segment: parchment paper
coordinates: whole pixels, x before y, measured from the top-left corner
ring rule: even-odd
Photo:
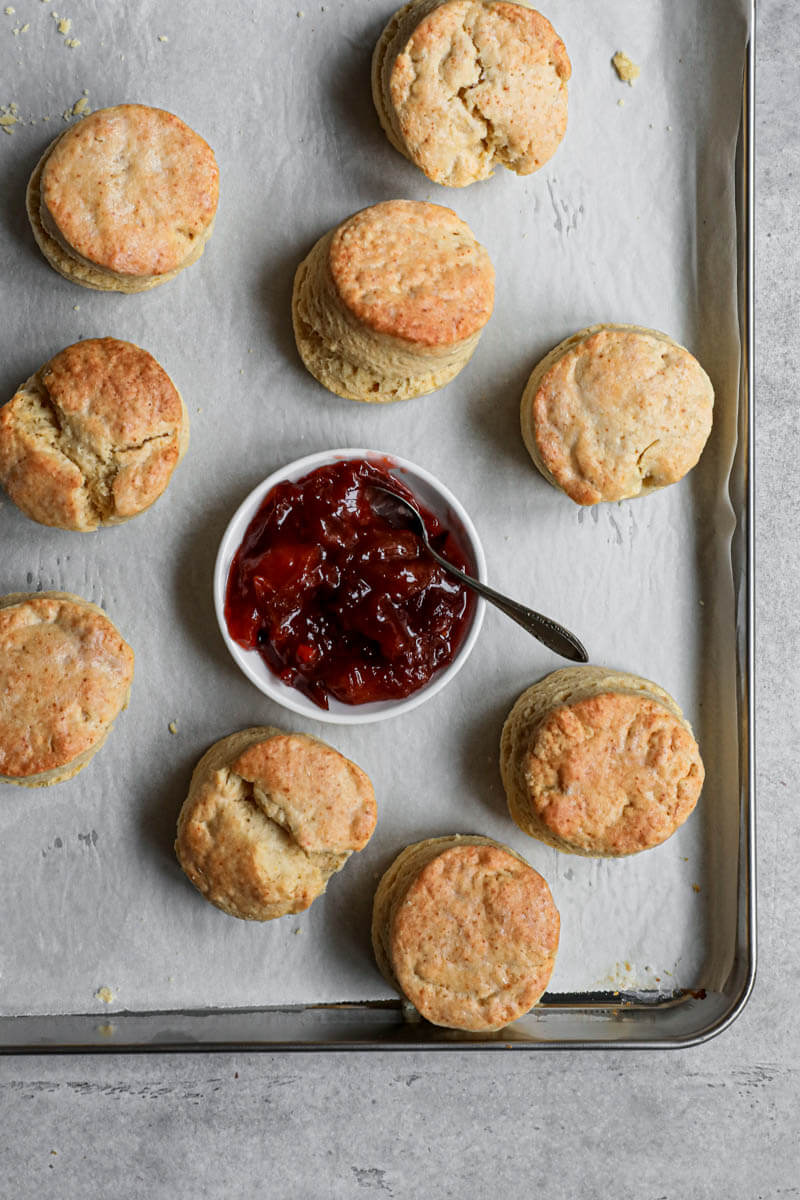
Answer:
[[[459,191],[435,187],[390,147],[377,125],[369,93],[370,50],[393,8],[391,0],[275,0],[267,5],[64,2],[72,28],[62,34],[46,0],[15,0],[15,14],[0,14],[0,104],[16,103],[19,123],[0,137],[0,281],[2,289],[0,400],[60,348],[82,337],[112,335],[144,345],[166,367],[185,397],[193,423],[189,453],[156,507],[125,526],[87,535],[46,529],[26,520],[4,496],[0,505],[0,592],[65,588],[103,605],[137,653],[132,699],[103,750],[75,780],[42,791],[0,786],[0,1012],[42,1013],[288,1004],[388,997],[368,947],[371,898],[378,876],[405,844],[434,834],[480,831],[510,844],[548,879],[562,916],[562,940],[551,991],[713,985],[723,977],[732,949],[737,802],[733,587],[728,550],[733,518],[725,486],[735,445],[739,342],[735,300],[734,158],[747,28],[744,0],[549,0],[545,10],[564,39],[573,64],[568,135],[550,165],[524,180],[500,169],[492,180]],[[240,675],[223,646],[211,608],[211,571],[221,532],[244,494],[277,466],[312,451],[348,444],[397,453],[430,469],[455,491],[477,523],[494,585],[566,623],[584,639],[594,662],[638,672],[668,688],[694,723],[707,765],[707,783],[697,812],[678,834],[657,850],[617,863],[564,856],[519,833],[507,814],[498,768],[499,729],[517,694],[561,662],[492,609],[470,662],[445,691],[404,719],[357,729],[306,722],[266,700]],[[425,198],[454,207],[489,250],[497,269],[497,306],[471,364],[441,393],[382,409],[340,400],[319,387],[298,361],[291,332],[290,295],[293,270],[319,235],[364,205],[392,197]],[[195,761],[213,740],[254,722],[314,731],[364,767],[374,781],[379,804],[378,832],[306,914],[261,925],[235,921],[206,904],[186,881],[171,852],[175,822]],[[203,258],[176,280],[143,296],[104,296],[57,277],[37,252],[24,215],[24,185],[40,154],[84,93],[91,109],[133,100],[173,110],[208,139],[220,160],[221,200],[215,233]],[[717,396],[714,433],[698,468],[682,483],[644,500],[581,510],[538,477],[517,430],[519,397],[529,371],[541,355],[570,332],[597,321],[631,322],[665,330],[695,352],[712,376]],[[620,48],[643,68],[635,87],[620,84],[609,63]]]

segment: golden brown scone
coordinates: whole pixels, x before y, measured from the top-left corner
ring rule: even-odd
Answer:
[[[522,831],[565,852],[594,857],[616,857],[630,855],[662,843],[687,819],[697,803],[704,780],[704,767],[691,729],[673,698],[658,685],[634,675],[598,667],[582,666],[559,669],[525,691],[518,699],[502,727],[500,766],[511,816]]]
[[[433,1024],[482,1033],[499,1029],[528,1011],[541,997],[552,975],[559,938],[560,918],[545,880],[518,855],[499,843],[484,837],[456,835],[425,840],[405,848],[380,880],[373,906],[372,940],[378,966],[389,983],[400,992]]]
[[[213,229],[218,197],[218,169],[213,151],[202,138],[171,112],[136,104],[127,104],[95,111],[62,133],[47,149],[31,176],[27,193],[27,211],[35,238],[49,264],[63,276],[90,289],[131,293],[146,290],[168,280],[199,258]]]
[[[680,480],[697,462],[711,430],[714,394],[710,379],[694,357],[665,334],[633,325],[599,324],[580,331],[558,344],[533,370],[521,400],[521,433],[534,463],[545,478],[579,504],[587,505],[642,496]]]
[[[0,782],[40,787],[66,780],[79,772],[103,744],[118,714],[126,707],[133,675],[134,654],[101,608],[71,593],[54,592],[16,593],[0,597]]]
[[[182,869],[206,899],[226,913],[244,919],[264,921],[305,910],[324,890],[331,875],[342,868],[352,852],[363,849],[372,834],[377,819],[373,787],[363,771],[327,744],[307,734],[287,734],[272,727],[252,727],[216,742],[197,763],[179,819],[175,850]]]
[[[71,530],[88,531],[126,521],[147,508],[161,495],[188,445],[189,421],[181,396],[164,370],[148,352],[130,343],[111,338],[84,340],[64,349],[21,386],[11,400],[0,409],[0,481],[11,498],[27,516],[43,524]]]
[[[572,68],[563,43],[546,17],[526,5],[498,0],[413,0],[394,14],[375,47],[372,64],[372,93],[380,122],[391,144],[435,182],[458,188],[489,177],[498,163],[523,176],[540,169],[555,153],[567,129],[567,85]]]
[[[299,354],[310,373],[329,390],[345,398],[378,403],[410,398],[430,392],[449,382],[470,359],[494,305],[494,271],[486,251],[452,210],[424,202],[397,200],[380,203],[356,213],[318,241],[296,272],[293,297],[293,322]]]

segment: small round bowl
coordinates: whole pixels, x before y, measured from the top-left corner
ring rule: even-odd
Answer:
[[[270,670],[257,651],[244,649],[231,638],[225,619],[225,597],[230,566],[249,525],[269,490],[282,481],[296,481],[319,467],[343,460],[366,459],[397,476],[409,489],[455,536],[467,556],[469,572],[481,581],[486,581],[485,555],[476,530],[467,512],[449,489],[422,467],[394,455],[365,449],[340,449],[320,452],[295,461],[271,474],[246,497],[233,516],[222,538],[215,565],[213,583],[215,611],[223,638],[234,660],[250,681],[267,696],[289,709],[315,720],[338,724],[363,724],[387,719],[412,710],[442,690],[455,676],[466,661],[477,639],[484,618],[485,601],[476,595],[471,618],[463,640],[450,664],[438,671],[426,685],[402,699],[350,705],[329,697],[329,709],[322,709],[296,689],[284,683]]]

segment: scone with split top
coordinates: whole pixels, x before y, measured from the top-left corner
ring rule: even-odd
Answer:
[[[353,852],[363,849],[373,832],[377,817],[373,788],[365,772],[334,749],[311,735],[284,732],[272,727],[252,727],[215,742],[197,764],[178,821],[176,853],[183,871],[206,899],[226,913],[242,919],[265,921],[305,910],[323,892],[331,875],[340,870]]]
[[[13,398],[0,409],[0,481],[13,501],[29,517],[45,525],[84,532],[126,521],[148,508],[163,493],[189,442],[189,419],[182,398],[166,372],[148,352],[131,343],[112,338],[83,340],[61,351],[18,389]]]
[[[565,134],[567,122],[567,86],[572,68],[563,42],[545,16],[524,4],[498,0],[413,0],[394,14],[376,45],[372,65],[372,94],[380,122],[391,144],[435,182],[458,188],[489,177],[498,164],[522,176],[537,171],[553,156]]]

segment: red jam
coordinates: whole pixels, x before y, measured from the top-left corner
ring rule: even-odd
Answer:
[[[296,482],[280,482],[267,494],[233,560],[228,579],[225,616],[230,636],[245,649],[257,649],[272,672],[325,709],[330,696],[352,705],[406,697],[427,683],[433,674],[452,661],[464,637],[473,605],[472,594],[443,570],[427,552],[416,532],[394,526],[373,508],[369,485],[377,483],[417,502],[433,547],[456,566],[469,571],[466,557],[454,538],[399,480],[374,463],[352,459],[320,468]]]

